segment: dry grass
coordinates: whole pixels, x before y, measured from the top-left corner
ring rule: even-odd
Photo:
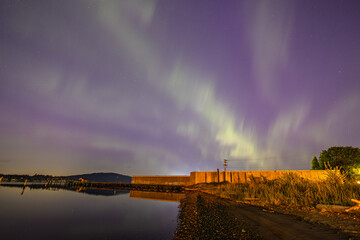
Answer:
[[[243,200],[246,198],[258,198],[263,201],[266,201],[272,204],[281,204],[294,205],[306,207],[312,207],[318,204],[329,204],[350,206],[354,205],[351,201],[351,199],[360,199],[360,184],[348,181],[344,175],[340,173],[339,168],[335,171],[329,171],[327,174],[326,180],[318,182],[311,181],[300,177],[293,173],[287,173],[281,178],[269,181],[264,178],[259,182],[255,183],[231,184],[225,184],[217,185],[214,190],[221,196],[233,198],[239,200]]]

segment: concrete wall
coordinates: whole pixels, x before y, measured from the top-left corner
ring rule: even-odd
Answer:
[[[294,173],[304,178],[317,181],[325,178],[325,170],[277,170],[273,171],[227,171],[226,174],[222,171],[219,172],[213,171],[191,172],[190,177],[190,184],[204,183],[219,182],[227,181],[231,183],[242,183],[251,182],[251,175],[255,178],[261,178],[262,176],[269,180],[272,180],[280,177],[286,173]]]
[[[139,184],[145,184],[164,185],[189,185],[190,183],[190,176],[133,176],[132,179],[132,183]]]
[[[324,170],[277,170],[273,171],[227,171],[226,174],[222,171],[219,172],[219,176],[217,171],[203,171],[191,172],[189,176],[132,176],[132,183],[139,184],[169,185],[190,185],[199,183],[203,183],[220,182],[227,181],[231,183],[242,183],[251,182],[251,176],[257,179],[264,177],[269,180],[272,180],[280,177],[286,173],[294,173],[304,178],[316,181],[324,179],[326,171]]]

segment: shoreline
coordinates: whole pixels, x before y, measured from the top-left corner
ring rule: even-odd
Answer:
[[[209,235],[214,234],[210,226],[220,219],[225,218],[219,223],[228,223],[238,225],[232,227],[233,231],[228,234],[217,232],[217,234],[223,234],[223,239],[294,239],[290,234],[297,234],[304,237],[299,239],[360,239],[360,222],[357,217],[360,214],[354,213],[339,214],[337,213],[322,212],[317,209],[299,209],[293,206],[274,206],[258,201],[237,201],[234,199],[226,197],[221,197],[217,194],[205,189],[196,189],[186,188],[186,197],[180,202],[179,223],[174,239],[182,239],[201,238],[201,234],[199,235],[202,231],[209,231]],[[206,208],[208,212],[203,216],[199,215],[193,211],[199,208],[198,204],[195,199],[200,198],[205,202],[211,202],[215,207],[214,211],[210,205],[200,206],[200,208]],[[192,219],[192,224],[210,214],[215,219],[208,219],[208,226],[202,230],[200,225],[192,225],[187,223]],[[219,235],[215,234],[212,238],[218,239]],[[192,237],[186,238],[185,232]],[[218,228],[218,226],[213,226],[213,228]],[[222,209],[221,211],[215,209]],[[223,227],[216,230],[223,229]]]

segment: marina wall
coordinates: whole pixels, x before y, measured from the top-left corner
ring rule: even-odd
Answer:
[[[322,180],[326,178],[326,171],[330,170],[276,170],[272,171],[226,171],[226,173],[223,171],[201,171],[191,172],[189,176],[132,176],[132,183],[137,184],[169,185],[191,185],[201,183],[211,183],[222,182],[226,181],[230,183],[249,183],[253,181],[259,181],[263,178],[266,178],[268,180],[273,180],[282,176],[291,173],[296,174],[300,177],[311,180],[316,181]]]
[[[163,185],[190,185],[190,176],[133,176],[132,179],[132,183],[137,184],[144,184]]]
[[[265,178],[268,180],[273,180],[280,177],[285,174],[292,173],[296,174],[301,177],[311,180],[318,181],[324,179],[326,176],[326,170],[275,170],[273,171],[226,171],[226,173],[223,171],[199,171],[190,173],[190,184],[206,183],[219,182],[227,181],[231,183],[244,183],[254,181],[260,181],[261,178]]]

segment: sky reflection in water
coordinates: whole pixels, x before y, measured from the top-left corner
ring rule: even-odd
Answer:
[[[129,192],[112,196],[92,195],[63,190],[53,191],[49,191],[37,189],[26,189],[24,195],[20,196],[21,188],[0,187],[0,210],[2,218],[2,222],[0,225],[0,239],[81,239],[171,239],[176,227],[176,222],[179,203],[175,202],[145,200],[141,199],[129,198]]]

